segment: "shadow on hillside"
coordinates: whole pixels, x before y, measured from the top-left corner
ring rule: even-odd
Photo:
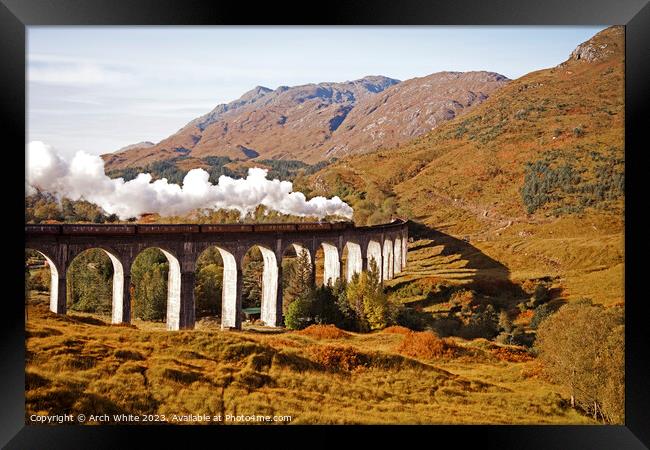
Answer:
[[[281,334],[287,331],[283,328],[265,327],[261,325],[256,325],[244,324],[242,327],[242,331],[258,334]]]
[[[71,322],[87,324],[89,325],[106,326],[110,325],[110,323],[100,319],[90,316],[80,315],[72,313],[68,313],[65,317]]]
[[[510,299],[515,303],[530,296],[522,288],[519,284],[513,283],[510,279],[510,270],[503,264],[487,255],[467,241],[455,237],[418,222],[409,221],[409,237],[414,240],[427,239],[433,242],[411,247],[410,251],[428,247],[443,246],[440,256],[459,255],[462,260],[467,261],[466,269],[471,269],[475,271],[469,283],[462,285],[466,289],[473,290],[482,295],[490,297],[499,297],[503,299]]]

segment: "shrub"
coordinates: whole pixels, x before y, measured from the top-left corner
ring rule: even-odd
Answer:
[[[365,357],[354,348],[350,346],[326,345],[324,346],[315,346],[310,349],[310,355],[313,360],[327,369],[334,370],[340,370],[351,371],[365,365]]]
[[[580,408],[597,419],[610,423],[624,423],[624,308],[616,307],[605,308],[587,301],[580,301],[565,305],[541,323],[538,330],[536,346],[546,373],[552,380],[565,386],[570,392],[572,405]]]
[[[70,265],[66,279],[67,293],[67,301],[71,310],[106,314],[111,312],[113,266],[110,259],[102,249],[94,248],[83,252],[74,258]]]
[[[511,333],[513,329],[513,324],[511,320],[507,311],[501,311],[499,314],[499,319],[498,324],[499,330],[500,330],[506,333]]]
[[[526,350],[517,348],[507,347],[500,347],[493,350],[492,349],[492,353],[499,359],[503,361],[514,362],[525,362],[530,361],[534,358]]]
[[[196,317],[202,317],[209,315],[219,315],[221,311],[222,280],[223,276],[223,266],[212,263],[202,267],[197,271],[195,287],[195,297]]]
[[[607,361],[608,363],[604,364],[602,378],[607,381],[599,388],[599,397],[602,404],[602,412],[608,422],[613,423],[624,423],[624,418],[625,378],[624,374],[625,360],[625,333],[623,325],[618,325],[611,332],[601,351],[602,361]]]
[[[163,253],[158,248],[148,248],[141,252],[134,260],[131,271],[131,282],[134,288],[131,292],[133,316],[140,319],[158,321],[162,320],[166,317],[167,295],[167,288],[169,264]]]
[[[339,279],[334,286],[329,285],[321,286],[309,291],[307,295],[310,303],[310,315],[315,323],[320,324],[320,323],[339,324],[343,321],[342,314],[339,310],[337,304],[337,296],[334,289],[341,289],[341,280]]]
[[[535,334],[526,332],[523,327],[519,326],[512,332],[511,344],[516,345],[530,347],[534,344],[535,338]]]
[[[524,311],[520,311],[516,318],[514,322],[515,325],[528,325],[532,319],[533,315],[534,315],[534,311],[525,306],[523,310]]]
[[[332,324],[327,325],[317,324],[313,324],[302,330],[298,334],[309,336],[319,339],[335,339],[346,338],[350,336],[349,334]]]
[[[532,308],[535,308],[544,303],[548,301],[550,297],[550,283],[546,282],[539,282],[535,287],[534,291],[530,300],[528,306]]]
[[[507,345],[511,345],[512,343],[512,333],[510,332],[501,332],[495,339],[495,341],[500,344]]]
[[[397,325],[407,329],[420,331],[423,330],[426,325],[426,314],[418,311],[412,308],[406,307],[400,304],[396,309],[394,321]]]
[[[365,331],[384,328],[388,323],[390,315],[390,309],[387,296],[383,290],[379,278],[377,263],[371,258],[369,271],[354,275],[346,287],[345,294],[350,309],[353,310],[357,320],[356,326],[359,331]]]
[[[533,280],[525,280],[521,285],[521,290],[525,292],[526,294],[533,295],[537,286],[537,281]]]
[[[334,286],[334,290],[336,294],[335,304],[339,314],[339,321],[335,324],[339,327],[348,330],[358,330],[360,326],[358,326],[360,319],[357,313],[348,300],[347,295],[347,288],[345,284],[339,284],[337,280]]]
[[[412,330],[403,326],[395,325],[394,326],[390,326],[381,331],[390,334],[398,334],[405,335],[410,334]]]
[[[531,328],[538,328],[540,324],[554,312],[553,308],[548,304],[544,304],[537,307],[534,311],[530,324]]]
[[[412,332],[407,334],[397,348],[397,352],[410,357],[428,360],[448,356],[453,356],[454,350],[456,346],[449,341],[442,340],[432,332],[427,331],[423,332]]]
[[[474,301],[476,296],[474,292],[466,289],[461,289],[452,293],[449,300],[449,303],[454,306],[459,306],[463,307],[471,305]]]
[[[457,335],[462,326],[462,321],[458,318],[452,316],[448,317],[438,318],[432,321],[431,328],[438,336],[443,337]]]
[[[37,269],[30,273],[28,271],[29,276],[27,285],[30,290],[35,290],[45,292],[49,291],[50,287],[51,278],[49,269]]]
[[[292,302],[287,309],[284,319],[285,325],[287,328],[297,330],[305,328],[310,324],[311,320],[310,311],[311,313],[311,304],[308,298],[304,297],[299,297]]]
[[[480,338],[492,339],[498,334],[499,326],[499,319],[493,306],[490,304],[482,310],[474,312],[459,332],[459,336],[469,339]]]

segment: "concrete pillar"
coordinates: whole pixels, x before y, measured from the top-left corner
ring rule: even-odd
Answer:
[[[113,323],[131,323],[131,299],[130,294],[131,278],[130,273],[126,273],[123,278],[122,289],[122,304],[120,316],[120,320],[116,322],[116,313],[115,302],[113,305]]]
[[[261,320],[265,325],[275,327],[281,314],[277,316],[278,304],[279,266],[275,253],[271,250],[260,246],[264,262],[262,281],[261,316]]]
[[[394,258],[393,272],[396,274],[401,272],[402,264],[401,262],[402,250],[401,238],[396,238],[394,242],[393,256]]]
[[[59,314],[65,314],[67,309],[67,300],[65,270],[61,277],[59,274],[59,270],[52,260],[47,256],[41,252],[38,252],[46,259],[50,272],[50,311]]]
[[[282,265],[280,260],[277,266],[277,294],[276,309],[275,313],[276,321],[274,326],[279,327],[284,326],[283,315],[283,289],[282,285],[283,275]]]
[[[171,331],[180,329],[181,303],[181,277],[180,264],[177,258],[174,255],[162,249],[161,250],[168,260],[169,264],[168,281],[167,315],[167,329]]]
[[[327,285],[329,283],[334,284],[340,276],[341,270],[341,262],[337,248],[330,244],[324,243],[322,244],[324,251],[324,270],[323,285]]]
[[[364,266],[367,271],[370,271],[370,261],[374,260],[376,264],[380,280],[383,280],[383,274],[382,251],[381,246],[379,242],[375,241],[370,241],[368,245],[367,254],[367,262]]]
[[[349,282],[354,274],[355,273],[359,273],[364,269],[363,259],[364,259],[361,252],[361,248],[359,244],[351,242],[346,243],[347,253],[347,261],[346,280]]]
[[[406,266],[407,258],[408,241],[408,237],[407,232],[404,232],[402,239],[402,265],[403,269]]]
[[[241,301],[243,273],[241,268],[233,254],[219,248],[224,264],[222,290],[222,302],[221,325],[221,329],[241,329],[241,315],[242,305]]]
[[[382,251],[382,280],[388,280],[390,277],[389,270],[389,257],[388,252],[384,245],[384,249]]]
[[[392,255],[393,249],[393,244],[389,239],[385,239],[383,246],[382,258],[383,262],[383,271],[382,269],[383,280],[390,280],[393,276],[393,259]]]
[[[130,308],[128,287],[130,283],[125,282],[125,272],[122,264],[118,257],[105,250],[104,251],[111,260],[113,268],[112,310],[112,324],[129,323],[130,319]],[[126,323],[124,318],[126,315]]]
[[[66,278],[57,276],[55,281],[54,277],[51,278],[50,308],[52,312],[59,314],[66,314],[67,308],[66,282]]]
[[[195,301],[194,297],[195,277],[195,272],[182,272],[181,277],[180,306],[179,311],[179,329],[194,329],[195,321]]]
[[[316,285],[316,252],[314,251],[310,253],[311,274],[311,285],[315,287]]]

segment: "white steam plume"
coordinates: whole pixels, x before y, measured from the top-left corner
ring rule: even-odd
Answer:
[[[144,213],[158,213],[163,216],[182,215],[198,208],[221,209],[236,209],[242,214],[251,213],[259,204],[277,212],[298,216],[314,216],[322,218],[328,215],[335,215],[351,218],[354,210],[337,196],[330,199],[320,196],[307,200],[302,192],[292,192],[292,182],[266,179],[267,170],[259,168],[249,168],[247,178],[235,179],[222,175],[215,186],[209,182],[209,173],[202,169],[192,169],[186,175],[181,186],[168,183],[166,179],[153,181],[149,173],[140,173],[135,179],[125,182],[122,178],[112,179],[105,174],[103,160],[98,156],[78,152],[69,163],[63,159],[48,145],[40,141],[33,141],[28,144],[27,167],[27,193],[34,193],[36,188],[49,193],[74,200],[84,199],[98,205],[109,214],[115,214],[121,219],[140,216]]]

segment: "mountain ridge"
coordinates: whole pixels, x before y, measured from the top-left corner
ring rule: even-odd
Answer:
[[[213,110],[191,121],[175,133],[152,146],[102,155],[108,169],[121,169],[129,167],[142,167],[153,162],[172,159],[178,156],[201,158],[208,156],[227,156],[233,159],[247,160],[256,155],[269,159],[296,159],[311,163],[356,152],[372,151],[380,145],[400,143],[426,131],[478,104],[509,80],[502,75],[490,72],[441,72],[403,81],[379,75],[373,75],[350,81],[314,83],[291,87],[280,86],[274,90],[263,86],[257,86],[230,103],[217,105]],[[421,115],[422,107],[430,113]],[[242,147],[254,152],[243,153]],[[358,121],[363,126],[355,130]],[[405,89],[394,89],[403,84]],[[406,131],[398,132],[403,127]]]

